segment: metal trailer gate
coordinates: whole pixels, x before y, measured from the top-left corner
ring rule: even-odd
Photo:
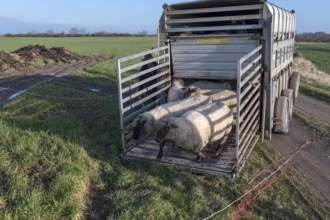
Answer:
[[[236,172],[239,173],[259,138],[258,132],[261,124],[261,97],[262,65],[262,45],[261,45],[238,61],[237,84],[237,100],[236,125],[236,137],[235,141],[236,147],[236,154],[235,154],[237,163]],[[249,63],[245,62],[253,58]]]
[[[169,47],[167,46],[150,50],[137,54],[118,59],[117,64],[118,91],[119,97],[120,122],[122,145],[125,152],[136,144],[136,142],[132,140],[132,121],[140,114],[151,109],[160,104],[165,102],[166,98],[166,92],[171,84]],[[147,55],[154,55],[154,58],[147,60],[142,60],[142,58]],[[152,64],[156,62],[155,66],[141,70],[142,67]],[[153,93],[149,92],[153,90],[157,90]]]
[[[164,146],[164,155],[161,161],[156,160],[160,146],[151,137],[145,136],[136,141],[132,140],[132,120],[145,111],[163,103],[166,97],[166,93],[170,85],[171,78],[170,73],[170,64],[169,47],[166,46],[159,49],[156,49],[135,55],[118,59],[118,71],[121,130],[122,132],[123,158],[127,160],[136,160],[145,161],[162,164],[169,166],[200,173],[206,173],[218,176],[224,176],[231,178],[240,171],[259,137],[257,133],[259,129],[260,121],[260,110],[261,68],[262,57],[261,52],[262,46],[258,47],[237,61],[236,65],[239,70],[237,73],[237,100],[236,129],[233,127],[232,136],[233,142],[229,143],[222,151],[218,158],[212,157],[213,149],[206,149],[205,153],[210,156],[201,162],[196,162],[196,155],[181,150],[172,146]],[[146,61],[133,64],[127,67],[121,68],[123,63],[151,53],[164,51],[166,53],[147,62],[164,60],[158,66],[147,71],[139,72],[129,76],[123,77],[123,73],[146,64]],[[153,78],[139,82],[135,80],[140,76],[156,69],[159,71]],[[136,91],[139,85],[146,83],[155,78],[159,79],[158,83],[150,87],[140,91]],[[138,96],[157,86],[157,92],[141,99],[137,99]],[[154,97],[158,97],[155,101],[146,105],[142,104]],[[127,83],[133,81],[132,85]]]

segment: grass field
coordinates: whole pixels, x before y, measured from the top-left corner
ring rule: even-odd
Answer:
[[[0,219],[172,219],[200,219],[226,206],[253,186],[247,183],[269,163],[279,157],[265,145],[259,143],[248,159],[246,166],[234,184],[223,178],[198,175],[156,165],[135,162],[131,163],[122,161],[118,156],[122,151],[120,142],[118,109],[116,101],[106,98],[102,94],[92,93],[76,86],[77,82],[88,83],[94,87],[110,90],[116,87],[113,77],[115,72],[114,59],[92,68],[89,72],[81,71],[67,77],[33,88],[30,94],[25,94],[6,104],[0,113]],[[291,172],[287,172],[275,185],[264,192],[253,208],[245,212],[243,218],[260,219],[327,219],[328,212],[301,185]],[[156,40],[152,38],[104,38],[38,39],[1,39],[0,48],[15,49],[24,45],[37,43],[49,46],[64,46],[83,55],[114,54],[118,57],[145,50],[155,45]],[[227,211],[214,219],[227,219],[237,210],[235,205]],[[35,94],[52,96],[52,98],[37,96]]]
[[[329,74],[330,74],[330,60],[329,62],[330,54],[330,43],[298,43],[295,52],[300,53],[302,53],[304,57],[305,58],[309,60],[317,66],[317,68]]]
[[[329,61],[330,53],[330,43],[298,43],[295,52],[302,54],[305,59],[309,60],[319,69],[330,75],[330,59]],[[302,77],[302,82],[300,86],[300,91],[305,94],[324,101],[330,103],[330,87],[326,86],[322,86],[317,83],[308,82]]]

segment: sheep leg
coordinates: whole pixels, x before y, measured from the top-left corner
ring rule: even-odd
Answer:
[[[215,152],[215,156],[218,157],[221,153],[222,151],[225,147],[228,139],[228,135],[226,135],[221,139],[219,147],[217,148]]]
[[[204,154],[204,152],[203,154],[200,150],[197,154],[197,158],[195,159],[199,162],[200,162],[204,161],[202,160],[206,158]]]
[[[157,160],[161,160],[161,159],[163,155],[163,148],[166,142],[166,140],[161,142],[160,141],[159,148],[160,146],[159,151],[157,158]]]

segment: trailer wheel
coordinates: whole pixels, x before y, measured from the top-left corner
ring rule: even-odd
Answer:
[[[289,117],[289,121],[293,120],[292,119],[293,108],[294,96],[294,91],[291,89],[286,89],[282,91],[282,96],[284,96],[288,98],[289,108],[288,106],[289,111],[288,109]]]
[[[300,73],[298,72],[293,72],[293,73],[290,79],[290,89],[292,89],[294,93],[294,101],[298,96],[299,91],[300,77]]]
[[[275,117],[274,130],[275,133],[288,134],[289,130],[289,103],[288,98],[284,96],[281,96],[276,99],[276,100],[274,116]]]

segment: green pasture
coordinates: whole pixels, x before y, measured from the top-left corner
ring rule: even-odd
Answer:
[[[305,59],[309,60],[319,69],[330,75],[330,43],[298,43],[296,47],[295,52],[302,54]],[[328,103],[330,103],[330,88],[326,86],[321,86],[316,83],[307,83],[305,79],[302,78],[302,82],[300,86],[300,91],[305,94],[314,98],[319,99]]]
[[[63,47],[79,55],[88,56],[105,56],[103,57],[115,56],[114,58],[89,69],[89,72],[93,72],[107,76],[116,77],[115,67],[116,69],[116,59],[124,56],[142,52],[157,46],[157,37],[83,37],[47,38],[39,37],[37,38],[0,38],[0,49],[10,52],[17,50],[19,48],[29,45],[44,45],[47,47]]]
[[[153,37],[84,37],[46,38],[41,37],[35,38],[27,38],[23,37],[21,38],[0,38],[0,49],[10,52],[22,47],[29,45],[44,45],[48,47],[63,47],[81,55],[102,55],[115,54],[119,56],[135,53],[138,51],[143,51],[147,49],[152,47],[156,47],[157,43],[157,38]]]
[[[315,64],[317,68],[329,74],[330,74],[330,43],[298,43],[295,52],[300,53],[302,53],[304,57],[305,58]]]
[[[116,88],[116,83],[113,77],[115,73],[115,58],[85,71],[79,71],[66,77],[37,86],[3,106],[0,113],[0,219],[125,219],[201,219],[226,206],[252,187],[256,183],[248,184],[260,171],[279,157],[264,144],[258,143],[234,184],[224,178],[190,173],[158,165],[136,162],[125,162],[118,156],[122,151],[120,140],[118,105],[116,99],[108,97]],[[264,191],[253,207],[248,208],[241,214],[243,219],[327,219],[328,212],[299,182],[290,170],[282,176],[273,186]],[[113,54],[118,57],[146,50],[156,45],[156,38],[66,38],[60,39],[32,38],[18,39],[14,38],[4,39],[0,38],[0,48],[11,51],[28,44],[43,44],[47,46],[63,46],[82,55],[96,55]],[[229,219],[237,210],[238,204],[233,206],[213,219]],[[80,85],[86,85],[101,89],[100,93],[92,92]],[[10,78],[5,79],[10,82]]]

